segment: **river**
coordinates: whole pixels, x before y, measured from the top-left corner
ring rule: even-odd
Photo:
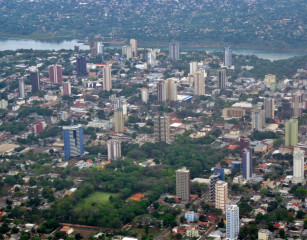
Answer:
[[[88,50],[90,46],[78,42],[78,40],[53,41],[42,41],[26,39],[8,39],[0,38],[0,51],[9,50],[26,49],[43,50],[47,50],[74,49],[74,46],[79,46],[83,50]],[[233,54],[246,55],[255,55],[261,58],[271,60],[271,61],[276,60],[287,59],[296,56],[300,56],[307,55],[307,53],[297,52],[282,52],[261,50],[241,49],[233,49]],[[201,48],[181,48],[182,52],[189,49],[200,49],[210,51],[223,51],[223,48]],[[114,46],[115,48],[119,48],[119,46]]]

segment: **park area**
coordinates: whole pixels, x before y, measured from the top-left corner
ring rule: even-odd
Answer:
[[[100,204],[104,204],[109,203],[109,197],[111,196],[116,197],[119,195],[117,194],[110,193],[104,192],[94,192],[84,199],[78,203],[77,207],[82,206],[80,205],[85,205],[85,207],[90,207],[93,203]]]

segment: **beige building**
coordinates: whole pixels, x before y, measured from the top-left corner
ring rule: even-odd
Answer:
[[[167,79],[166,82],[166,91],[167,89],[166,93],[167,99],[169,101],[177,101],[177,84],[175,80],[173,79]]]
[[[190,198],[190,170],[187,170],[184,166],[184,168],[176,170],[176,196],[181,199],[182,202],[189,202]]]
[[[148,89],[146,88],[142,88],[141,91],[142,102],[147,103],[148,103],[148,97],[149,99],[148,93]]]
[[[194,87],[194,95],[197,96],[204,95],[205,93],[205,82],[204,73],[201,71],[196,71],[198,72],[194,73],[193,77]]]
[[[108,91],[110,91],[112,88],[111,70],[111,67],[108,65],[106,65],[105,67],[104,65],[103,72],[103,90]]]
[[[137,40],[135,39],[130,39],[130,43],[132,52],[132,57],[138,57],[137,42]]]
[[[228,204],[228,183],[223,181],[218,181],[215,186],[215,206],[217,209],[221,209],[225,214],[226,206],[227,202]]]
[[[246,113],[244,108],[238,107],[229,107],[231,108],[227,108],[223,109],[222,114],[223,117],[226,118],[242,118]]]
[[[274,119],[275,117],[275,103],[274,99],[270,98],[265,98],[264,101],[265,119],[266,118]]]
[[[124,121],[123,110],[120,108],[114,111],[114,129],[116,133],[123,132],[124,132]]]
[[[258,232],[258,240],[269,240],[269,230],[267,229],[260,229]]]
[[[276,75],[268,74],[266,75],[265,76],[264,83],[265,81],[265,83],[270,85],[271,84],[276,83]]]

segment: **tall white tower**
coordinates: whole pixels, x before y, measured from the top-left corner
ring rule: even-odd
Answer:
[[[238,239],[239,229],[240,231],[239,213],[239,208],[237,205],[233,205],[227,204],[226,207],[226,239],[229,240],[233,240]]]
[[[295,183],[295,184],[303,182],[304,178],[304,151],[298,148],[294,148],[293,159],[293,183]]]

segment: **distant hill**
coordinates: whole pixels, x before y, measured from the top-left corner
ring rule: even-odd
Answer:
[[[229,43],[233,46],[289,50],[307,49],[307,15],[307,0],[31,0],[0,0],[0,36],[7,36],[24,37],[40,39],[61,38],[109,37],[113,40],[120,40],[124,38],[135,38],[144,44],[157,43],[165,44],[173,39],[185,44],[194,45],[219,46]]]

